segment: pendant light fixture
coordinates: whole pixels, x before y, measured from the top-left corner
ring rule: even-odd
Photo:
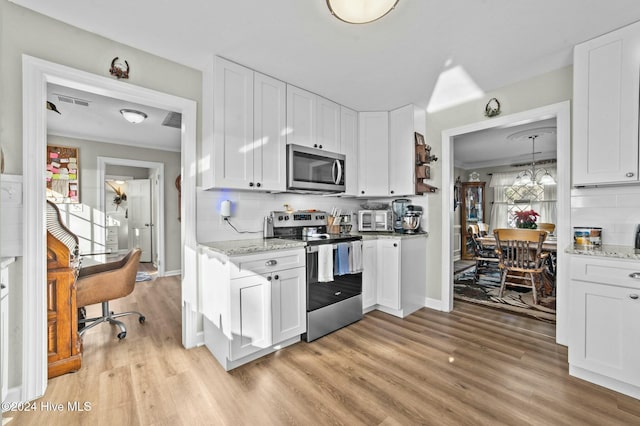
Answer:
[[[143,112],[131,109],[121,109],[120,112],[124,119],[133,124],[137,124],[142,122],[143,121],[147,118],[147,114]]]
[[[327,6],[331,12],[336,18],[348,23],[357,24],[362,24],[372,22],[384,16],[394,9],[399,0],[326,0]]]
[[[535,140],[540,136],[538,134],[534,134],[527,137],[532,143],[532,159],[531,168],[519,173],[514,182],[514,186],[533,185],[555,185],[556,181],[555,180],[546,169],[542,168],[536,170],[535,155]],[[543,174],[539,179],[537,178],[539,174]]]

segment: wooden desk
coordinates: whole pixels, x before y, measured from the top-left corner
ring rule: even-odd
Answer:
[[[557,241],[555,237],[548,238],[543,242],[542,250],[552,252],[557,252]],[[492,235],[488,235],[486,236],[477,238],[477,241],[481,243],[484,247],[490,247],[495,246],[496,242],[495,241],[495,237]]]

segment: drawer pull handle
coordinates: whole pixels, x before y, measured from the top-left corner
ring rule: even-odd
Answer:
[[[640,279],[640,272],[633,272],[635,273],[631,273],[630,272],[629,277],[635,279]]]
[[[265,266],[275,266],[277,263],[277,261],[272,259],[273,260],[269,260],[265,262]],[[640,273],[639,276],[640,278]]]
[[[640,296],[637,294],[630,294],[629,297],[634,300],[637,300]]]
[[[633,177],[634,175],[634,173],[632,172],[628,172],[627,174],[626,172],[626,177]]]

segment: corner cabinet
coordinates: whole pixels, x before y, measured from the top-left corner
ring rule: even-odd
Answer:
[[[340,152],[346,156],[345,163],[345,195],[357,196],[358,190],[358,113],[355,111],[342,106],[340,108],[340,127],[341,131],[340,142]]]
[[[363,112],[359,114],[359,133],[358,196],[365,197],[376,197],[403,196],[415,194],[415,152],[414,143],[416,131],[424,133],[425,113],[411,104],[389,112]]]
[[[573,150],[573,186],[605,184],[639,183],[638,148],[640,77],[640,23],[636,23],[575,46],[574,52]]]
[[[205,345],[227,371],[300,340],[300,335],[306,332],[306,278],[304,249],[281,250],[242,256],[226,256],[202,247],[199,256],[199,274],[203,297],[203,306]]]
[[[287,85],[287,126],[288,130],[287,143],[300,145],[335,152],[340,152],[340,105],[315,94],[291,85]]]
[[[466,260],[473,259],[473,249],[471,245],[471,237],[468,231],[469,225],[474,225],[485,221],[485,182],[462,182],[461,207],[460,211],[461,217],[461,258]]]
[[[213,165],[214,187],[219,188],[271,191],[284,191],[286,187],[286,84],[280,81],[219,57],[214,58],[214,116],[213,129],[214,157],[211,161]]]
[[[573,255],[570,260],[569,309],[569,354],[570,374],[575,376],[636,398],[640,398],[640,300],[640,261],[619,260],[593,256]]]

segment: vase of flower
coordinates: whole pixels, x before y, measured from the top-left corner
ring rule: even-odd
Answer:
[[[537,229],[537,219],[539,216],[539,214],[533,210],[528,210],[524,211],[515,212],[516,218],[516,228],[533,229]]]

